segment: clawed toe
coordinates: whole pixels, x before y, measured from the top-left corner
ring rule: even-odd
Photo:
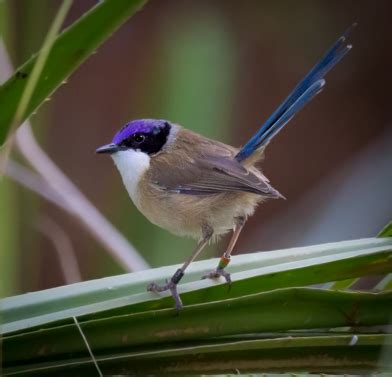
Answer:
[[[201,277],[204,279],[209,278],[216,279],[222,276],[223,277],[225,278],[227,284],[231,285],[231,278],[230,273],[229,273],[223,269],[216,269]]]
[[[154,282],[150,283],[147,287],[147,291],[156,292],[160,292],[164,290],[164,287],[163,286],[159,286],[157,283]]]
[[[147,291],[156,292],[156,293],[161,292],[163,292],[169,290],[175,302],[175,306],[177,311],[180,311],[183,307],[181,299],[177,291],[177,284],[170,280],[165,285],[161,286],[154,282],[150,283],[147,287]]]

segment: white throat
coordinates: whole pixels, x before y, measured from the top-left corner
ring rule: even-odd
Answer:
[[[132,200],[137,207],[139,199],[138,190],[138,185],[141,178],[150,165],[150,158],[148,154],[130,149],[123,151],[119,151],[111,155],[122,177],[123,182]]]

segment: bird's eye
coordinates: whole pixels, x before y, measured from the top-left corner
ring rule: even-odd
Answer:
[[[134,141],[138,143],[140,143],[144,141],[145,140],[145,136],[141,134],[135,134],[134,137]]]

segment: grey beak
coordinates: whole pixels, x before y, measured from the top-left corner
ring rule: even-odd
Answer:
[[[107,153],[111,154],[116,152],[120,149],[119,146],[113,143],[105,145],[104,145],[96,149],[96,153]]]

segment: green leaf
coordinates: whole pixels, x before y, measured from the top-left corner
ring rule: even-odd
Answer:
[[[329,284],[328,288],[339,290],[351,288],[354,284],[358,282],[359,279],[354,278],[356,279],[348,279],[339,281],[332,283]],[[377,236],[378,237],[388,237],[392,236],[392,222],[391,220]],[[383,279],[383,281],[378,284],[378,287],[376,287],[376,290],[384,290],[388,289],[388,287],[389,279]]]
[[[115,1],[101,1],[71,26],[58,36],[52,48],[35,89],[25,111],[21,116],[21,122],[29,117],[36,108],[40,106],[71,73],[85,60],[123,23],[145,4],[147,0],[117,0]],[[26,86],[26,79],[31,73],[38,57],[34,56],[24,63],[6,83],[0,87],[0,145],[4,142],[13,121],[18,104]]]
[[[380,280],[374,288],[374,291],[380,291],[391,290],[392,288],[392,274],[388,274],[384,276],[382,280]]]
[[[334,283],[331,285],[331,289],[340,290],[347,289],[349,288],[359,280],[355,278],[356,279],[349,279],[338,281]]]
[[[18,272],[19,260],[20,256],[17,248],[18,232],[19,228],[14,225],[17,224],[17,205],[15,189],[7,180],[0,183],[0,225],[0,274],[1,278],[0,291],[0,297],[8,296],[18,291],[16,285]]]
[[[185,307],[177,316],[171,299],[166,292],[160,296],[145,291],[146,284],[153,280],[162,280],[170,276],[178,266],[166,267],[66,286],[0,300],[3,338],[3,361],[6,373],[14,373],[44,375],[83,375],[96,372],[79,329],[76,325],[77,321],[98,363],[107,374],[170,374],[174,363],[181,366],[175,373],[201,372],[204,368],[198,363],[191,363],[190,347],[212,347],[205,357],[207,368],[222,372],[226,371],[225,366],[217,367],[219,357],[232,357],[247,371],[264,354],[267,365],[274,359],[289,367],[291,358],[298,356],[302,366],[308,365],[303,355],[313,354],[315,360],[320,360],[320,371],[336,367],[339,371],[355,369],[363,355],[368,355],[368,365],[375,365],[381,345],[352,348],[330,343],[331,348],[307,344],[305,338],[316,335],[324,329],[340,328],[340,336],[357,327],[387,325],[392,317],[392,292],[372,293],[350,292],[298,287],[392,271],[392,238],[373,238],[321,245],[236,256],[231,266],[233,283],[230,290],[222,281],[198,280],[203,273],[215,267],[217,260],[195,262],[179,288]],[[238,349],[237,359],[228,343],[250,340],[274,339],[277,331],[281,336],[304,337],[304,343],[284,352],[277,350],[254,351],[250,342],[248,351]],[[340,363],[321,363],[326,354],[329,361],[339,350],[345,350]],[[212,348],[219,343],[222,348]]]
[[[153,375],[194,374],[196,370],[200,373],[229,373],[235,370],[240,371],[242,375],[256,370],[260,372],[271,372],[314,370],[316,365],[320,371],[330,372],[332,370],[343,373],[350,370],[368,368],[369,372],[380,367],[378,356],[382,346],[392,347],[392,340],[390,335],[375,334],[335,334],[319,336],[301,336],[293,335],[285,336],[278,334],[277,338],[267,339],[221,339],[184,345],[166,347],[144,351],[138,351],[122,353],[111,353],[97,356],[96,360],[106,375],[116,375],[127,370],[127,375]],[[76,360],[61,362],[50,362],[7,369],[17,375],[17,370],[28,375],[27,371],[41,375],[53,375],[58,376],[61,371],[61,376],[90,375],[95,375],[90,358],[80,358]],[[296,377],[298,374],[290,374],[290,377]],[[284,373],[275,376],[284,377]],[[250,376],[257,377],[258,373]]]
[[[380,237],[392,237],[392,221],[390,221],[381,231],[377,236]]]
[[[164,364],[172,365],[173,357],[179,360],[188,354],[188,361],[192,354],[190,346],[198,346],[194,342],[209,339],[213,342],[219,341],[219,337],[300,329],[315,329],[348,326],[366,326],[387,324],[392,315],[392,292],[379,294],[351,292],[340,292],[306,288],[289,288],[217,302],[188,306],[178,315],[173,315],[173,310],[165,309],[83,322],[81,326],[98,363],[107,363],[115,368],[111,373],[117,374],[121,370],[126,370],[128,374],[138,373],[131,368],[143,367],[149,374],[153,368],[159,368],[158,361],[167,358]],[[3,358],[5,372],[13,370],[13,365],[30,364],[29,368],[34,368],[33,363],[49,363],[54,361],[62,368],[67,364],[75,365],[80,362],[79,357],[86,363],[85,345],[75,324],[34,331],[3,338],[4,351]],[[306,353],[318,350],[319,356],[323,354],[318,347],[328,344],[335,347],[335,354],[340,345],[349,345],[353,341],[352,336],[341,339],[317,340],[310,338],[295,341],[296,347],[305,347]],[[243,351],[251,353],[254,348],[277,349],[271,354],[266,349],[264,355],[293,355],[288,351],[283,353],[278,349],[282,347],[290,348],[292,339],[280,341],[256,341],[243,347]],[[217,352],[238,350],[238,345],[224,343],[223,345],[213,344],[210,348],[212,355]],[[356,346],[347,353],[354,352],[355,359],[371,351]],[[196,368],[192,363],[183,364],[182,368]],[[374,349],[369,356],[376,363],[376,353]],[[166,345],[175,349],[168,352]],[[382,343],[378,343],[377,353]],[[177,372],[187,372],[190,370],[180,370]],[[72,361],[67,361],[72,354]],[[356,337],[353,344],[359,341]],[[180,349],[188,346],[188,350]]]
[[[210,302],[252,294],[273,289],[317,284],[369,275],[383,274],[392,271],[392,238],[371,238],[361,240],[340,242],[307,247],[239,255],[234,257],[229,268],[233,281],[231,291],[222,281],[200,280],[202,275],[216,266],[218,259],[196,262],[191,265],[179,289],[185,305]],[[171,276],[179,266],[170,266],[71,285],[22,295],[0,300],[0,315],[3,321],[1,330],[4,334],[54,322],[73,323],[72,316],[76,316],[81,320],[173,307],[173,302],[168,293],[163,293],[161,298],[157,294],[146,292],[146,285],[152,281],[163,281]]]

